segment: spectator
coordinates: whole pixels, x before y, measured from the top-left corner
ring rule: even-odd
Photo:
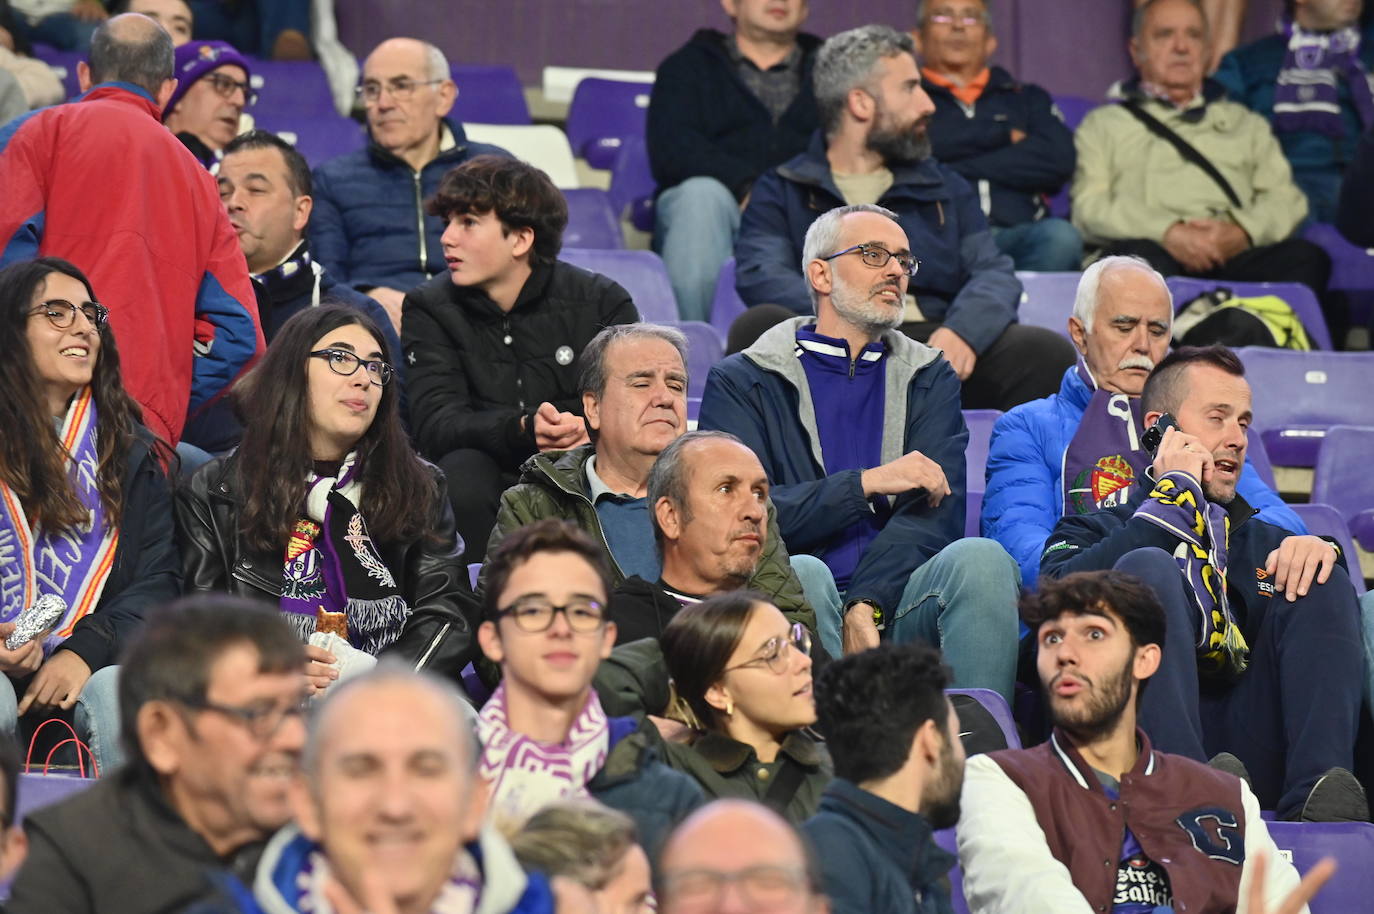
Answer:
[[[695,914],[728,910],[724,905],[733,903],[737,911],[777,914],[825,914],[829,909],[815,861],[795,829],[776,813],[757,803],[725,798],[712,803],[690,816],[672,835],[663,855],[659,895],[663,914]]]
[[[1087,242],[1109,253],[1138,255],[1166,276],[1181,274],[1239,281],[1302,281],[1320,295],[1325,292],[1331,262],[1315,244],[1289,237],[1307,213],[1307,204],[1265,119],[1226,99],[1221,84],[1204,78],[1208,41],[1207,23],[1196,0],[1147,0],[1136,14],[1131,54],[1139,75],[1124,85],[1125,102],[1092,110],[1075,132],[1078,164],[1073,186],[1073,220]],[[1170,136],[1184,140],[1207,165],[1185,156]]]
[[[477,651],[471,637],[476,612],[440,473],[413,454],[399,421],[392,366],[384,360],[385,340],[375,322],[348,305],[323,305],[303,311],[284,325],[265,358],[235,393],[242,416],[251,416],[238,449],[201,467],[177,494],[176,514],[188,591],[226,591],[274,603],[304,641],[318,632],[338,634],[352,651],[397,653],[414,667],[456,676]],[[340,645],[333,650],[311,643],[306,673],[316,693],[330,686],[351,651]]]
[[[1023,618],[1036,634],[1038,674],[1055,728],[1049,741],[1030,749],[1001,751],[968,759],[957,838],[968,908],[991,913],[1041,911],[1156,911],[1225,912],[1302,911],[1311,893],[1298,889],[1295,869],[1280,857],[1249,786],[1234,775],[1153,748],[1150,737],[1136,726],[1140,695],[1166,686],[1150,681],[1171,647],[1164,610],[1141,580],[1115,572],[1091,572],[1050,581],[1022,601]]]
[[[1282,19],[1282,31],[1232,51],[1224,57],[1214,77],[1233,98],[1269,120],[1293,172],[1294,181],[1307,197],[1309,218],[1326,224],[1335,221],[1343,174],[1350,163],[1362,131],[1374,125],[1374,95],[1370,90],[1369,71],[1374,64],[1374,42],[1361,42],[1359,23],[1363,0],[1293,0],[1290,15]]]
[[[1011,258],[1017,271],[1077,271],[1082,263],[1082,240],[1069,221],[1048,216],[1047,200],[1072,178],[1075,160],[1072,135],[1047,92],[1035,85],[1016,81],[1008,71],[987,63],[997,47],[987,0],[926,0],[918,6],[917,44],[921,55],[923,84],[934,106],[929,131],[933,156],[967,180],[978,192],[998,248]]]
[[[141,14],[123,14],[103,23],[93,39],[90,63],[77,64],[84,95],[79,103],[38,111],[0,132],[0,186],[7,188],[0,205],[0,262],[8,263],[42,254],[64,257],[81,268],[104,297],[115,334],[128,356],[125,385],[144,410],[144,421],[155,434],[175,445],[186,420],[224,390],[261,349],[262,340],[249,276],[227,216],[216,202],[214,180],[156,120],[175,89],[172,46],[166,32]]]
[[[809,11],[807,0],[721,0],[735,27],[731,35],[703,28],[659,66],[650,97],[646,134],[650,163],[660,191],[655,207],[655,244],[668,270],[682,319],[708,321],[718,273],[731,252],[753,184],[760,174],[802,152],[818,121],[810,77],[821,39],[800,31]]]
[[[752,191],[736,247],[738,291],[747,303],[785,306],[749,313],[732,330],[732,352],[750,344],[761,328],[813,309],[803,258],[804,236],[819,214],[844,204],[880,204],[893,212],[922,270],[909,272],[910,288],[897,322],[909,336],[942,351],[964,385],[963,407],[1007,409],[1030,398],[1051,394],[1060,372],[1073,361],[1069,344],[1050,331],[1015,324],[1020,289],[1010,258],[998,251],[974,191],[963,178],[931,158],[927,130],[934,108],[921,86],[910,37],[883,26],[867,26],[831,37],[818,55],[815,76],[822,129],[805,152],[761,177]]]
[[[1239,41],[1241,29],[1249,4],[1249,0],[1201,0],[1201,7],[1207,20],[1211,24],[1212,46],[1207,61],[1207,72],[1214,72],[1223,61],[1226,54],[1235,48]],[[1149,0],[1132,0],[1132,6],[1138,9]]]
[[[122,388],[118,350],[88,279],[70,263],[56,258],[41,258],[0,269],[0,348],[11,356],[4,361],[7,394],[0,409],[0,422],[6,430],[0,452],[0,543],[5,544],[7,572],[0,594],[0,633],[22,642],[14,648],[0,646],[0,668],[12,689],[0,687],[0,731],[12,740],[20,717],[30,726],[75,707],[79,735],[91,746],[100,770],[111,770],[119,764],[115,663],[142,623],[145,608],[178,596],[180,574],[170,518],[170,494],[162,467],[168,451],[139,422],[139,409]],[[33,625],[48,602],[55,602],[58,614]]]
[[[600,914],[649,914],[654,910],[649,861],[639,844],[634,822],[628,816],[589,800],[568,800],[550,804],[532,817],[512,840],[512,848],[523,866],[553,877],[567,877],[593,893],[596,911]]]
[[[330,914],[364,911],[425,912],[479,911],[491,914],[552,914],[556,904],[544,876],[523,872],[509,845],[493,829],[482,827],[482,786],[474,779],[475,747],[463,699],[448,684],[390,664],[343,685],[327,700],[312,723],[304,757],[304,778],[296,782],[291,793],[296,825],[279,832],[265,851],[257,874],[258,899],[267,911]]]
[[[457,95],[444,54],[431,44],[406,37],[385,40],[366,59],[358,95],[365,108],[370,140],[367,148],[335,158],[318,167],[315,173],[315,203],[310,226],[311,245],[317,259],[337,278],[370,295],[387,309],[398,332],[405,292],[446,270],[440,237],[446,226],[436,214],[426,215],[423,199],[436,192],[442,175],[476,155],[505,152],[494,146],[468,142],[460,123],[447,117]]]
[[[193,41],[177,47],[175,53],[177,87],[163,109],[162,121],[207,169],[217,163],[225,146],[240,132],[240,120],[244,110],[255,103],[257,97],[250,84],[251,71],[248,61],[232,45],[217,41]]]
[[[1045,541],[1062,514],[1088,514],[1131,501],[1141,485],[1152,485],[1145,474],[1152,459],[1140,442],[1143,431],[1139,398],[1148,375],[1164,357],[1170,343],[1173,311],[1172,298],[1163,278],[1142,259],[1111,255],[1095,262],[1082,273],[1067,330],[1080,354],[1079,363],[1065,372],[1059,394],[1014,408],[996,421],[988,454],[987,486],[982,505],[982,533],[1002,544],[1021,567],[1023,586],[1035,588]],[[1299,534],[1308,532],[1301,519],[1267,486],[1248,461],[1237,488],[1251,506],[1261,509],[1261,519]]]
[[[18,779],[20,772],[20,750],[14,739],[0,739],[0,776],[3,780],[0,790],[4,805],[0,812],[0,879],[11,880],[15,872],[23,864],[28,852],[28,841],[23,829],[17,819],[17,805]]]
[[[186,0],[121,0],[113,7],[119,12],[131,12],[143,14],[159,23],[169,34],[175,47],[181,47],[192,40],[194,17],[191,9]]]
[[[277,60],[312,60],[312,54],[308,39],[311,29],[311,0],[188,0],[193,10],[198,34],[205,38],[229,42],[255,56]]]
[[[94,31],[109,15],[101,0],[9,0],[9,5],[16,14],[13,23],[16,27],[17,36],[26,43],[43,42],[64,51],[86,51],[90,48]]]
[[[959,802],[965,758],[958,716],[943,691],[949,676],[936,651],[923,645],[888,646],[841,659],[826,669],[817,683],[817,720],[833,753],[837,777],[821,796],[820,811],[802,827],[816,849],[833,914],[948,914],[951,910],[947,877],[955,859],[934,843],[933,830],[952,828],[959,819]]]
[[[304,735],[301,713],[305,681],[300,671],[305,659],[299,640],[278,616],[243,601],[220,597],[190,597],[154,613],[120,666],[119,699],[128,764],[73,797],[30,814],[24,822],[31,850],[12,887],[9,914],[145,914],[150,911],[175,911],[222,894],[207,874],[225,870],[248,882],[264,841],[290,819],[288,788],[296,773]]]
[[[836,654],[876,646],[880,635],[900,643],[919,637],[941,645],[961,686],[993,688],[1009,698],[1015,676],[1017,568],[1005,551],[991,540],[964,538],[967,432],[959,406],[959,383],[952,366],[933,349],[892,330],[901,321],[903,297],[916,262],[897,217],[889,210],[866,204],[834,209],[818,218],[807,231],[803,258],[817,318],[795,318],[771,329],[746,352],[730,356],[711,369],[703,399],[699,426],[733,432],[758,456],[769,479],[782,534],[790,549],[815,554],[829,566],[843,599],[839,612],[819,612],[818,627],[827,650]]]
[[[503,680],[480,713],[478,731],[484,750],[478,773],[490,784],[492,821],[500,828],[514,830],[546,804],[564,797],[590,797],[633,817],[650,860],[656,859],[668,831],[702,801],[701,791],[690,779],[660,762],[649,735],[630,718],[607,717],[591,682],[599,663],[611,652],[616,625],[606,617],[607,573],[598,548],[572,524],[548,519],[531,525],[506,538],[491,558],[478,637],[485,655],[501,667]]]
[[[662,451],[686,432],[686,340],[676,328],[644,323],[610,325],[590,340],[579,357],[579,385],[588,429],[595,441],[561,453],[537,454],[521,467],[520,483],[504,492],[488,551],[513,530],[536,520],[554,516],[577,524],[596,543],[606,544],[603,558],[612,573],[613,613],[621,598],[669,599],[654,582],[661,578],[662,560],[655,544],[648,491],[651,468]],[[811,601],[804,596],[799,573],[811,581],[830,577],[822,562],[810,557],[788,557],[777,528],[775,509],[768,502],[768,529],[748,587],[762,591],[787,613],[805,612]],[[633,619],[617,616],[620,641],[659,633],[661,625],[643,631]],[[813,614],[807,624],[814,628]]]
[[[519,160],[482,155],[447,173],[426,209],[445,224],[442,241],[448,272],[411,291],[405,298],[403,342],[408,364],[413,426],[421,452],[441,465],[450,480],[449,493],[471,563],[481,561],[494,525],[501,493],[517,482],[519,465],[538,451],[571,449],[588,440],[578,396],[575,362],[579,353],[604,327],[639,319],[628,293],[612,280],[556,260],[568,214],[563,196],[541,170]]]
[[[16,22],[16,17],[7,0],[0,0],[0,126],[30,109],[60,103],[65,97],[65,90],[55,71],[45,63],[32,57],[32,49]]]
[[[1351,774],[1360,701],[1363,659],[1358,608],[1343,557],[1333,544],[1314,536],[1295,536],[1255,518],[1245,499],[1236,495],[1251,417],[1251,395],[1241,362],[1225,347],[1183,347],[1160,362],[1145,384],[1141,406],[1147,428],[1167,412],[1178,425],[1165,431],[1150,468],[1153,489],[1138,488],[1129,501],[1094,514],[1064,516],[1049,537],[1040,564],[1047,576],[1114,568],[1150,581],[1167,615],[1168,635],[1156,681],[1141,707],[1141,724],[1156,746],[1201,761],[1221,751],[1233,752],[1248,769],[1258,801],[1284,819],[1368,821],[1364,792]]]

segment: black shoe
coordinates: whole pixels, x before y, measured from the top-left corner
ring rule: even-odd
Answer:
[[[1253,784],[1250,774],[1238,757],[1228,752],[1220,752],[1208,762],[1209,766],[1215,769],[1234,776],[1245,782],[1245,784],[1253,790]]]
[[[1365,791],[1353,774],[1346,769],[1334,767],[1323,774],[1312,787],[1297,820],[1309,822],[1368,822],[1370,818],[1369,807]]]

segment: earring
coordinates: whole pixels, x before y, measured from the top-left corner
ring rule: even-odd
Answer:
[[[733,703],[732,699],[727,698],[725,713],[728,717],[733,715]]]

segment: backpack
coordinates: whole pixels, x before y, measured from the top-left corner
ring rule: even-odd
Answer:
[[[1173,337],[1175,344],[1198,346],[1220,343],[1232,348],[1247,346],[1260,346],[1307,351],[1313,349],[1308,336],[1292,307],[1278,296],[1235,297],[1229,289],[1219,287],[1199,295],[1180,309],[1174,317]]]

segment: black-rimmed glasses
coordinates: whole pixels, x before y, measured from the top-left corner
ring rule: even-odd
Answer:
[[[295,703],[263,703],[244,707],[220,704],[204,699],[177,699],[179,703],[191,709],[221,714],[242,724],[257,740],[265,742],[273,737],[287,719],[292,717],[303,719],[310,699],[303,697]]]
[[[785,637],[774,637],[765,642],[758,655],[752,659],[725,669],[722,673],[738,669],[764,665],[772,672],[779,675],[786,673],[790,667],[791,651],[795,649],[804,655],[809,656],[812,646],[811,634],[802,623],[793,623],[789,635]]]
[[[241,91],[244,97],[245,107],[251,107],[257,102],[257,93],[253,91],[248,82],[239,82],[226,74],[213,72],[204,77],[217,94],[226,99],[231,99],[235,90]]]
[[[498,616],[510,616],[520,630],[533,634],[546,631],[552,626],[555,616],[562,612],[571,630],[580,633],[591,633],[599,630],[604,626],[606,619],[604,607],[597,601],[586,599],[574,599],[563,605],[555,605],[548,599],[532,596],[519,599],[508,607],[498,610]]]
[[[762,912],[790,909],[807,889],[807,876],[801,867],[778,865],[759,865],[732,872],[704,869],[691,869],[667,874],[663,880],[664,896],[672,899],[674,910],[691,911],[717,911],[722,893],[727,884],[734,884],[749,909]]]
[[[380,98],[383,91],[389,92],[396,101],[406,101],[412,98],[420,86],[439,84],[446,80],[440,79],[418,81],[405,77],[392,80],[385,84],[373,81],[366,82],[356,88],[355,93],[358,98],[369,104],[376,103]]]
[[[820,258],[829,261],[844,255],[857,252],[861,255],[864,263],[871,267],[878,268],[884,267],[891,259],[896,259],[908,277],[915,277],[920,267],[920,261],[911,253],[894,253],[874,244],[860,244]]]
[[[353,376],[360,366],[365,365],[370,379],[379,386],[385,386],[392,378],[394,370],[390,364],[381,360],[365,360],[350,352],[340,349],[329,348],[310,352],[309,357],[323,359],[335,373],[344,376]]]
[[[96,330],[103,330],[108,322],[108,309],[96,302],[90,301],[78,304],[62,299],[46,300],[30,311],[30,315],[44,315],[52,326],[58,329],[67,329],[73,326],[78,312],[82,313]]]

